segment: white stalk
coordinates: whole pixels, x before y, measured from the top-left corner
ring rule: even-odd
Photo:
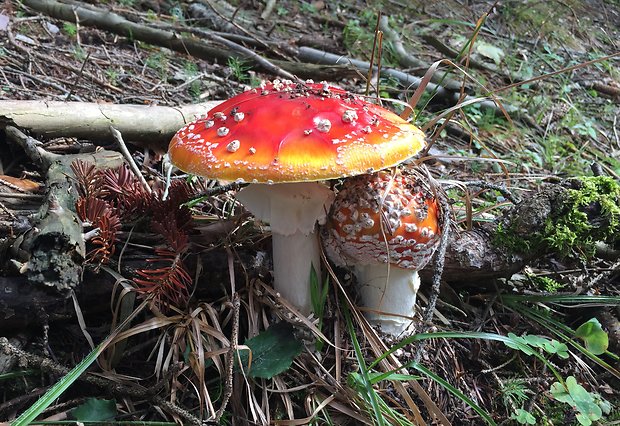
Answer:
[[[317,222],[324,223],[327,213],[334,197],[333,192],[324,185],[314,182],[303,182],[270,185],[260,184],[252,184],[238,192],[237,198],[257,219],[269,222],[272,233],[274,276],[274,289],[290,302],[304,315],[309,315],[312,309],[310,295],[310,273],[312,264],[318,276],[321,277],[320,264],[320,251],[316,228]]]
[[[386,264],[375,264],[371,265],[355,265],[355,272],[357,279],[365,315],[371,324],[379,326],[383,332],[396,336],[414,331],[413,318],[415,314],[415,303],[420,284],[419,274],[416,270],[401,268]]]

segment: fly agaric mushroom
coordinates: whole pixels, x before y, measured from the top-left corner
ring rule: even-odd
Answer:
[[[210,178],[252,183],[237,193],[237,198],[258,219],[269,222],[272,234],[275,289],[305,315],[311,311],[310,284],[311,265],[319,274],[320,250],[316,230],[316,222],[324,222],[334,193],[319,181],[356,175],[393,166],[419,152],[424,145],[424,135],[419,129],[392,113],[357,96],[324,83],[296,83],[276,80],[236,96],[215,107],[207,116],[189,124],[177,132],[170,144],[168,153],[172,163],[183,171]]]
[[[413,175],[394,174],[384,171],[370,175],[358,176],[345,181],[332,206],[331,212],[323,234],[323,244],[329,259],[342,266],[352,266],[357,279],[362,305],[367,308],[366,315],[371,324],[380,326],[382,331],[395,336],[411,330],[410,325],[415,312],[415,302],[420,283],[418,273],[430,260],[439,243],[441,219],[437,199],[429,188]]]

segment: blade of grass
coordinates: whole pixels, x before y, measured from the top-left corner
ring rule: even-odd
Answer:
[[[412,368],[413,368],[428,376],[458,398],[470,406],[475,411],[490,425],[497,425],[487,412],[480,407],[471,399],[440,376],[436,374],[424,366],[416,362],[412,362],[406,366]]]
[[[107,342],[103,342],[94,349],[77,365],[66,375],[62,378],[40,398],[21,415],[11,423],[11,426],[26,426],[32,424],[33,420],[59,397],[84,373],[103,351],[107,346]]]
[[[343,311],[346,324],[355,352],[357,361],[359,366],[359,375],[371,405],[376,423],[377,426],[381,426],[385,425],[384,420],[379,407],[378,398],[372,386],[369,374],[361,348],[357,339],[355,331],[348,307],[344,302],[342,305],[344,307]]]
[[[525,354],[536,356],[551,371],[558,381],[564,385],[564,380],[555,367],[542,355],[528,346],[517,340],[510,337],[492,333],[476,332],[437,332],[435,333],[424,333],[416,334],[404,339],[375,360],[366,368],[371,369],[381,361],[395,351],[405,346],[418,341],[441,338],[448,339],[452,338],[461,339],[481,339],[499,341],[512,347],[516,347]]]
[[[574,307],[616,306],[620,304],[620,296],[579,295],[567,294],[532,295],[518,295],[514,294],[508,295],[504,294],[500,296],[503,301],[534,302],[547,303],[580,304],[582,304]]]
[[[569,327],[530,308],[518,302],[513,302],[506,305],[520,314],[525,316],[538,323],[550,331],[567,344],[571,345],[585,356],[598,364],[616,377],[620,378],[620,371],[598,356],[589,351],[589,350],[571,337],[575,335],[575,331]],[[617,361],[619,358],[617,355],[607,351],[606,354]]]
[[[26,426],[30,424],[47,408],[69,388],[96,360],[99,355],[105,350],[116,335],[140,312],[148,305],[151,299],[147,298],[140,304],[132,314],[124,321],[101,343],[96,347],[79,363],[66,375],[62,378],[31,406],[15,420],[11,424],[11,426]]]

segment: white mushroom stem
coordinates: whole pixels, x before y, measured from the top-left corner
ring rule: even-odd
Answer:
[[[274,288],[285,299],[292,303],[302,314],[307,315],[311,312],[310,279],[311,266],[313,267],[320,278],[320,251],[316,229],[317,223],[324,223],[334,196],[333,192],[324,185],[314,182],[272,184],[252,184],[238,192],[237,199],[258,219],[269,223],[272,234],[274,273]]]
[[[416,270],[400,268],[396,266],[385,264],[373,264],[371,265],[355,265],[355,272],[358,282],[358,286],[365,315],[371,324],[379,326],[383,332],[396,336],[414,331],[413,320],[415,313],[415,307],[416,297],[420,284],[419,274]]]

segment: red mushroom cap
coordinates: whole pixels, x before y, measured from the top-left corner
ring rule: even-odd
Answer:
[[[261,183],[312,181],[356,175],[393,166],[418,153],[424,147],[424,136],[421,130],[389,111],[348,92],[325,84],[282,82],[276,81],[236,96],[215,107],[207,116],[185,126],[173,138],[169,147],[170,160],[180,169],[193,174],[227,180],[242,180]]]
[[[355,177],[345,181],[332,206],[328,222],[325,227],[323,241],[328,256],[337,263],[347,265],[360,264],[364,265],[388,262],[397,267],[418,270],[423,268],[430,260],[439,242],[441,220],[437,200],[429,189],[424,187],[413,175],[391,174],[387,171]]]

